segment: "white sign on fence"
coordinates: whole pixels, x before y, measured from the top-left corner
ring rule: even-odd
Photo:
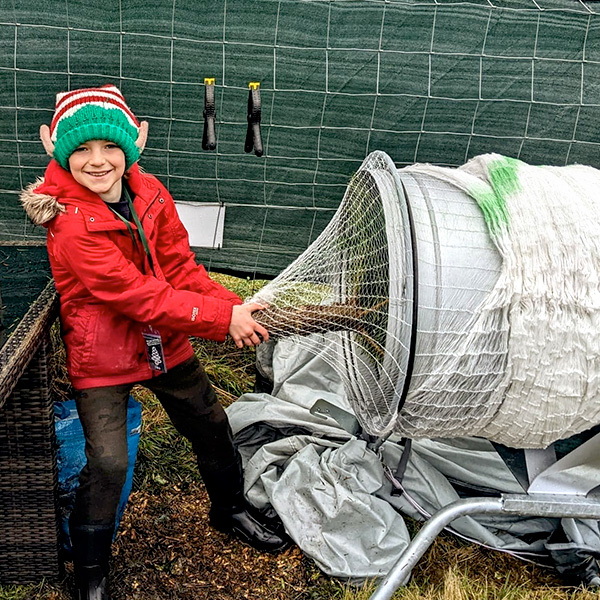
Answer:
[[[225,206],[218,203],[197,203],[193,202],[177,201],[175,204],[180,218],[188,232],[191,247],[221,248],[223,240],[223,228],[225,213]]]

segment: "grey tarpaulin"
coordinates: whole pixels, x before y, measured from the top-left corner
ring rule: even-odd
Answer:
[[[356,582],[385,575],[409,542],[409,534],[402,515],[422,519],[421,509],[431,513],[468,493],[475,496],[485,493],[522,493],[522,488],[489,442],[476,438],[414,441],[403,482],[409,496],[419,507],[418,511],[406,496],[391,497],[392,485],[385,476],[382,460],[394,470],[402,451],[397,439],[391,438],[382,445],[380,458],[366,446],[366,442],[349,434],[334,421],[311,414],[308,409],[320,398],[349,411],[340,380],[330,367],[319,358],[300,349],[289,339],[275,345],[267,344],[258,349],[258,368],[275,382],[272,393],[245,394],[227,410],[246,467],[245,484],[248,497],[256,506],[272,505],[281,517],[289,534],[302,550],[327,574]],[[456,532],[480,543],[549,564],[549,549],[566,547],[599,553],[600,533],[597,522],[552,519],[486,516],[481,518],[465,517],[452,523]],[[558,544],[549,544],[549,537],[560,528],[565,535]],[[323,336],[323,347],[329,342]]]

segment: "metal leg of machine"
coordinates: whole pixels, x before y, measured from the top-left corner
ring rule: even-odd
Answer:
[[[600,498],[590,498],[568,495],[534,494],[508,494],[495,498],[475,498],[456,501],[441,509],[429,519],[402,554],[378,588],[371,596],[369,600],[390,600],[397,589],[408,581],[411,571],[430,546],[441,531],[454,520],[463,516],[487,514],[514,514],[522,516],[558,518],[575,518],[600,520]]]

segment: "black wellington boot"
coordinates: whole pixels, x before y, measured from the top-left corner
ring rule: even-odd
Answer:
[[[202,473],[204,483],[211,501],[210,522],[213,527],[222,532],[234,535],[244,542],[259,550],[267,552],[278,552],[284,549],[289,545],[290,541],[284,530],[283,525],[274,511],[268,516],[249,504],[246,500],[243,493],[243,476],[241,462],[239,458],[236,462],[224,469],[216,472]]]
[[[114,528],[70,524],[70,534],[74,569],[75,591],[74,600],[111,600],[108,587],[109,579],[109,568],[110,550],[113,536]]]

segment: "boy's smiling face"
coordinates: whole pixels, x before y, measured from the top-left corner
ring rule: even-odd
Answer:
[[[102,140],[91,140],[80,145],[69,157],[69,166],[71,174],[78,183],[96,193],[106,202],[119,202],[121,195],[121,179],[124,175],[126,162],[125,155],[119,146],[110,141]]]

